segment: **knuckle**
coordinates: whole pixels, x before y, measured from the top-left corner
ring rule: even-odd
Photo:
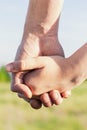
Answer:
[[[24,69],[25,65],[26,64],[22,61],[20,61],[18,65],[18,69],[20,70]]]

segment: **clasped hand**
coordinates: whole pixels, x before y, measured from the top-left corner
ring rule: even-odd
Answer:
[[[25,98],[27,101],[27,98],[31,98],[33,94],[35,96],[40,96],[40,97],[42,101],[45,100],[45,103],[43,104],[49,103],[50,98],[46,95],[45,96],[46,100],[45,98],[44,100],[42,94],[48,92],[50,92],[50,96],[52,100],[53,99],[56,105],[60,104],[62,101],[62,99],[63,93],[71,89],[72,85],[71,81],[70,83],[70,78],[72,78],[69,73],[70,73],[69,65],[67,65],[67,59],[64,58],[59,56],[40,56],[36,58],[30,58],[25,60],[15,61],[14,63],[10,63],[11,71],[15,73],[25,71],[25,74],[23,78],[23,84],[27,85],[28,86],[27,88],[23,87],[19,88],[21,87],[18,85],[16,86],[18,87],[12,86],[12,91],[19,93],[19,96]],[[55,90],[55,96],[52,92],[52,90]],[[69,68],[69,72],[68,70]],[[68,94],[70,94],[69,92]],[[50,106],[49,104],[48,106]]]

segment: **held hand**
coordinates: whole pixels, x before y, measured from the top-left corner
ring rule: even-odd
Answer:
[[[63,1],[61,0],[56,1],[56,2],[44,0],[39,0],[36,2],[35,2],[31,0],[29,6],[25,23],[23,36],[21,44],[19,48],[18,49],[16,56],[15,61],[20,60],[25,60],[30,58],[33,57],[50,55],[55,55],[64,56],[64,54],[60,44],[59,44],[57,36],[58,36],[58,32],[59,20],[63,4]],[[23,83],[23,79],[25,72],[22,71],[22,73],[18,71],[16,72],[18,73],[12,73],[12,83],[11,87],[12,89],[15,88],[16,93],[18,89],[19,94],[18,95],[23,98],[25,99],[24,95],[31,98],[32,94],[28,87],[24,84]],[[66,97],[67,93],[66,92],[62,94],[62,95]],[[37,102],[37,99],[36,96],[34,102]],[[45,93],[48,95],[49,97],[49,93]],[[43,94],[43,96],[45,100],[45,96]],[[40,101],[40,97],[37,98],[39,98],[38,100]],[[42,104],[44,102],[43,100]],[[26,94],[27,92],[27,96]],[[33,104],[32,106],[34,106]],[[49,13],[46,13],[47,12]]]
[[[70,75],[67,76],[68,70],[69,68],[67,63],[68,63],[65,58],[57,56],[53,56],[47,57],[43,56],[43,57],[32,58],[28,59],[29,60],[15,62],[15,65],[14,66],[18,66],[16,65],[21,64],[21,66],[19,65],[20,66],[19,71],[32,70],[32,71],[26,74],[25,74],[24,78],[24,82],[31,90],[34,96],[35,95],[41,95],[43,93],[48,92],[55,89],[60,91],[58,92],[62,93],[65,92],[67,90],[71,89],[71,85],[72,86],[69,81],[69,79]],[[14,67],[12,68],[14,69],[11,68],[12,71],[17,72],[18,70]],[[17,91],[14,89],[16,89],[15,87],[11,89],[14,91]],[[25,92],[27,96],[27,91],[25,91]],[[70,86],[70,88],[68,87],[66,86]]]
[[[24,60],[28,59],[32,57],[36,57],[40,55],[57,55],[64,56],[64,54],[61,46],[58,41],[57,37],[54,36],[48,37],[43,38],[39,40],[38,39],[36,36],[30,35],[28,36],[28,40],[23,41],[19,47],[17,52],[15,61],[20,60]],[[25,73],[25,72],[22,71],[22,74],[19,69],[22,65],[21,61],[20,63],[15,65],[15,62],[12,65],[13,68],[16,68],[17,73],[14,73],[14,72],[15,69],[10,71],[12,72],[12,82],[11,89],[15,88],[18,90],[14,90],[18,93],[19,97],[26,99],[24,97],[25,94],[25,97],[29,97],[29,99],[32,95],[31,91],[29,89],[23,82],[23,77]],[[44,93],[43,96],[43,100],[39,99],[41,98],[39,97],[38,101],[36,97],[34,99],[30,100],[30,104],[31,104],[33,108],[40,108],[41,104],[41,100],[44,105],[45,103],[45,95]],[[69,97],[70,93],[72,92],[68,91],[70,92],[65,91],[67,92],[62,93],[62,97]],[[48,104],[54,104],[56,103],[52,101],[55,99],[50,99],[50,103]],[[53,90],[54,95],[56,95],[54,90]],[[46,93],[46,95],[50,96],[49,95],[49,93]],[[26,96],[25,92],[26,90],[27,94]],[[55,100],[58,100],[56,97]],[[32,101],[32,105],[31,103]],[[47,49],[48,48],[50,49]],[[60,96],[61,98],[61,95]]]

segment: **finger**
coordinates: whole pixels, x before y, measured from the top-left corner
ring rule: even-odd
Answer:
[[[63,99],[58,91],[59,90],[53,90],[49,92],[50,97],[53,103],[53,104],[58,105],[62,103]]]
[[[42,107],[42,103],[39,99],[31,98],[32,99],[27,98],[22,94],[18,93],[18,97],[23,99],[30,104],[33,109],[40,109]]]
[[[40,109],[42,106],[42,102],[38,99],[30,99],[30,101],[29,101],[32,108],[36,109]]]
[[[71,90],[67,90],[69,91],[62,92],[61,95],[63,98],[67,98],[71,96]]]
[[[17,94],[19,98],[21,98],[26,99],[29,103],[30,99],[31,98],[24,97],[26,96],[20,93]]]
[[[24,60],[15,61],[6,65],[6,70],[9,72],[17,72],[22,71],[35,69],[44,67],[44,61],[45,59],[41,57],[37,57],[39,58],[31,58]]]
[[[23,94],[24,95],[26,96],[24,97],[31,98],[32,97],[32,93],[28,86],[27,86],[21,82],[23,82],[22,79],[23,81],[22,77],[23,78],[21,73],[13,73],[12,76],[11,91]]]
[[[22,84],[15,84],[17,85],[13,85],[11,88],[11,91],[18,93],[20,93],[24,95],[26,96],[24,97],[31,98],[32,96],[32,92],[31,91],[26,85]]]
[[[51,107],[53,104],[48,93],[45,93],[41,95],[40,98],[40,99],[45,107]]]

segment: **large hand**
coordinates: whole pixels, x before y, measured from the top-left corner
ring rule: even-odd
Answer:
[[[18,52],[16,56],[16,60],[24,60],[31,57],[35,57],[39,55],[57,55],[64,56],[63,50],[62,49],[56,37],[52,37],[44,38],[41,40],[40,41],[36,38],[31,36],[29,36],[28,41],[27,43],[25,42],[23,42],[27,44],[22,44],[21,45],[18,50]],[[12,84],[12,90],[15,91],[13,90],[17,88],[17,92],[25,94],[24,93],[26,94],[27,91],[27,95],[24,95],[28,97],[29,97],[31,93],[30,92],[30,91],[26,85],[24,83],[23,85],[23,80],[22,78],[24,74],[24,73],[19,72],[17,73],[13,73]],[[58,103],[58,97],[59,93],[54,91],[55,92],[50,92],[50,95],[56,95],[54,96],[56,99],[57,104],[56,102],[57,105]],[[45,100],[45,97],[48,97],[48,93],[44,94],[43,94],[41,99],[43,103],[45,104],[47,104],[43,102],[46,102],[47,101],[48,103],[47,99],[46,101]],[[38,103],[38,102],[35,101],[37,100],[33,100],[33,102],[31,99],[31,102],[32,106],[37,107]],[[66,97],[69,93],[65,92],[66,93],[62,93],[62,95]],[[16,68],[17,69],[19,68],[17,67],[21,67],[17,65]],[[36,104],[36,106],[33,105]],[[56,94],[53,93],[58,93]],[[18,89],[19,87],[19,91]],[[47,49],[48,48],[50,49]]]
[[[40,55],[59,55],[63,56],[63,51],[61,48],[57,39],[58,32],[59,20],[62,9],[63,4],[63,0],[56,0],[55,2],[51,0],[47,1],[48,0],[30,0],[25,23],[23,37],[22,42],[19,48],[16,56],[16,60],[24,60],[31,57],[36,57]],[[11,90],[21,93],[27,97],[31,97],[32,93],[31,92],[25,84],[23,84],[23,78],[24,72],[20,73],[13,73],[12,84]],[[44,95],[42,96],[45,97]],[[20,94],[19,96],[21,96]],[[45,98],[41,98],[43,99]],[[17,70],[17,67],[16,68]]]
[[[71,73],[71,68],[69,64],[68,60],[62,57],[56,56],[41,56],[43,57],[31,58],[24,60],[15,62],[15,65],[18,64],[22,63],[22,67],[20,68],[20,72],[21,70],[23,71],[28,70],[32,70],[32,71],[25,74],[24,77],[24,84],[26,84],[31,90],[33,95],[40,95],[46,92],[47,92],[51,91],[55,89],[59,91],[60,93],[64,93],[63,92],[68,90],[72,88],[73,84],[72,83],[72,79],[73,77]]]

